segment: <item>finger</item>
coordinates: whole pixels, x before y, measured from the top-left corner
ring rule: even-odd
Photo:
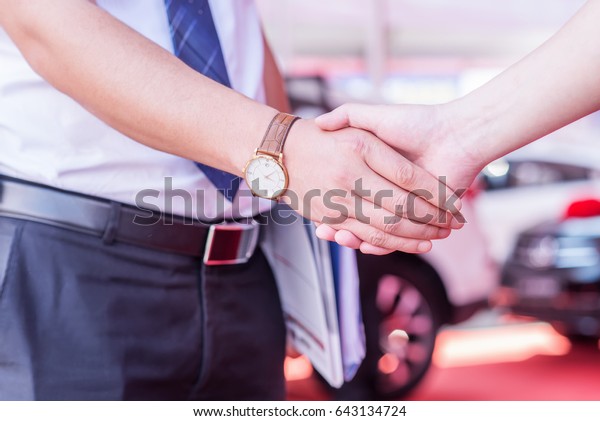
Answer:
[[[337,231],[330,227],[329,228],[335,232],[335,240],[338,244],[343,245],[347,244],[351,242],[353,245],[358,244],[358,247],[351,247],[359,250],[365,254],[380,255],[386,255],[396,251],[395,250],[378,247],[368,243],[362,241],[357,237],[349,231],[345,230],[341,230]]]
[[[335,242],[340,245],[346,247],[354,249],[359,249],[362,242],[360,239],[348,231],[344,230],[338,231],[328,225],[324,224],[317,224],[317,228],[315,232],[318,238],[326,241]]]
[[[353,218],[347,218],[345,221],[334,228],[347,230],[351,232],[361,240],[380,248],[402,251],[408,253],[421,253],[429,251],[431,247],[431,242],[427,240],[421,240],[410,238],[398,237],[384,232],[372,226],[363,223]]]
[[[317,231],[321,230],[321,235],[317,232],[317,236],[323,240],[334,241],[340,245],[355,249],[360,249],[364,254],[384,255],[396,251],[393,250],[376,247],[363,241],[348,230],[337,230],[327,225],[321,224]]]
[[[442,239],[449,236],[451,232],[446,223],[442,222],[437,223],[442,219],[436,219],[429,223],[425,223],[412,219],[406,215],[399,216],[392,213],[378,205],[368,200],[364,200],[361,204],[361,208],[352,209],[349,215],[354,218],[364,223],[372,225],[385,232],[396,236],[403,237],[426,240],[437,239]],[[415,200],[415,202],[433,213],[440,211],[427,202]],[[414,219],[420,219],[415,216]],[[416,204],[415,207],[420,208]]]
[[[346,230],[342,230],[338,231],[330,227],[330,229],[334,231],[334,241],[340,245],[354,249],[359,249],[361,245],[362,241],[352,233]]]
[[[396,251],[392,250],[374,246],[368,243],[364,242],[362,242],[359,248],[359,249],[363,254],[380,255],[386,255]]]
[[[402,189],[422,197],[430,203],[440,209],[447,210],[460,210],[462,206],[460,199],[452,190],[430,173],[411,162],[385,143],[381,141],[375,141],[373,142],[365,141],[364,156],[366,162],[372,170]]]
[[[425,240],[446,238],[450,234],[450,230],[445,226],[438,226],[414,221],[406,217],[396,215],[369,200],[352,194],[349,198],[344,198],[339,205],[343,208],[336,205],[336,215],[331,214],[323,218],[322,222],[329,225],[334,228],[338,228],[339,224],[349,217],[357,220],[367,225],[370,225],[386,233],[394,236]],[[428,207],[431,212],[440,211],[429,203],[422,201],[423,207]]]
[[[356,248],[361,250],[364,254],[385,255],[393,252],[396,250],[387,249],[376,247],[370,244],[363,242],[357,237],[349,231],[345,230],[340,230],[336,231],[335,238],[337,243],[340,244],[340,240],[346,242],[346,241],[351,242],[355,245],[358,244]]]
[[[363,249],[367,250],[366,254],[372,254],[381,255],[388,254],[395,251],[376,247],[369,244],[365,243],[349,231],[345,230],[337,230],[325,224],[321,224],[317,226],[316,236],[323,240],[334,242],[342,246],[354,249],[360,249],[364,253]]]
[[[342,246],[354,249],[361,249],[362,253],[380,255],[388,254],[395,251],[376,247],[369,244],[365,243],[356,236],[347,230],[340,230],[338,231],[328,225],[320,224],[316,230],[317,237],[323,240],[337,243]],[[362,251],[363,249],[368,251]],[[367,246],[362,246],[364,244]]]
[[[355,188],[352,193],[371,203],[369,207],[382,208],[383,212],[374,212],[380,218],[398,216],[412,222],[416,225],[412,231],[417,232],[427,226],[457,229],[461,227],[460,223],[451,213],[440,209],[423,198],[398,187],[387,180],[373,173],[367,174],[355,183]],[[362,220],[359,216],[364,213],[361,202],[357,201],[350,215]],[[379,223],[378,227],[383,228]],[[422,238],[418,236],[412,238]]]
[[[319,224],[316,229],[315,233],[317,237],[323,240],[330,241],[336,241],[335,239],[335,235],[337,231],[331,227],[325,224]]]
[[[375,132],[380,118],[380,106],[363,104],[345,104],[332,111],[316,118],[315,122],[322,130],[333,131],[348,127],[353,127]]]
[[[326,225],[320,225],[326,227],[329,235],[328,241],[335,241],[339,244],[348,247],[356,249],[360,249],[362,253],[368,254],[383,255],[388,254],[394,251],[389,249],[381,248],[365,242],[362,242],[359,238],[349,231],[341,229],[340,231]],[[450,235],[451,231],[449,230],[444,230],[446,234],[440,235],[438,239],[443,239]],[[334,236],[330,236],[333,232]]]

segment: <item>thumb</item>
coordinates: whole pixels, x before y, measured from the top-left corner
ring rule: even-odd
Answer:
[[[378,117],[377,106],[373,105],[359,104],[345,104],[328,113],[320,116],[315,119],[317,126],[323,130],[330,131],[351,127],[368,130],[372,130],[376,124],[375,119]]]
[[[323,130],[329,131],[333,131],[349,127],[349,120],[347,112],[347,106],[341,106],[330,112],[322,115],[316,118],[315,121],[316,125]]]
[[[367,104],[345,104],[332,111],[316,118],[315,122],[320,129],[330,131],[342,129],[349,127],[372,131],[377,126],[382,110],[380,106]]]

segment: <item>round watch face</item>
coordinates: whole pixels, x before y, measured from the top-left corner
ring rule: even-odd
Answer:
[[[281,195],[287,187],[287,176],[284,169],[277,160],[268,156],[258,156],[249,162],[245,170],[245,179],[253,193],[257,196],[270,199],[274,199]]]

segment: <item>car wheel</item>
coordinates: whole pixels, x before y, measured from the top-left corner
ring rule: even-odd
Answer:
[[[336,399],[392,399],[402,397],[417,385],[430,367],[438,329],[447,316],[448,306],[442,284],[434,271],[421,260],[413,257],[403,259],[398,256],[405,256],[399,253],[389,256],[358,256],[361,285],[361,297],[363,301],[363,315],[367,340],[367,356],[355,379],[345,385],[336,394]]]
[[[395,274],[386,274],[379,279],[376,300],[376,306],[381,318],[379,325],[379,346],[381,353],[377,367],[377,381],[376,388],[382,397],[399,397],[415,386],[421,379],[427,371],[431,362],[437,333],[439,326],[431,304],[426,295],[415,286],[414,280],[410,280]]]

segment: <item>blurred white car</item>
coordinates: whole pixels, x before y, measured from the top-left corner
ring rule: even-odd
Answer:
[[[489,246],[490,253],[497,263],[503,264],[513,248],[519,233],[542,222],[559,219],[569,204],[580,199],[590,197],[600,197],[600,122],[597,115],[587,119],[510,154],[486,167],[483,173],[484,190],[477,199],[476,204],[477,215]]]

